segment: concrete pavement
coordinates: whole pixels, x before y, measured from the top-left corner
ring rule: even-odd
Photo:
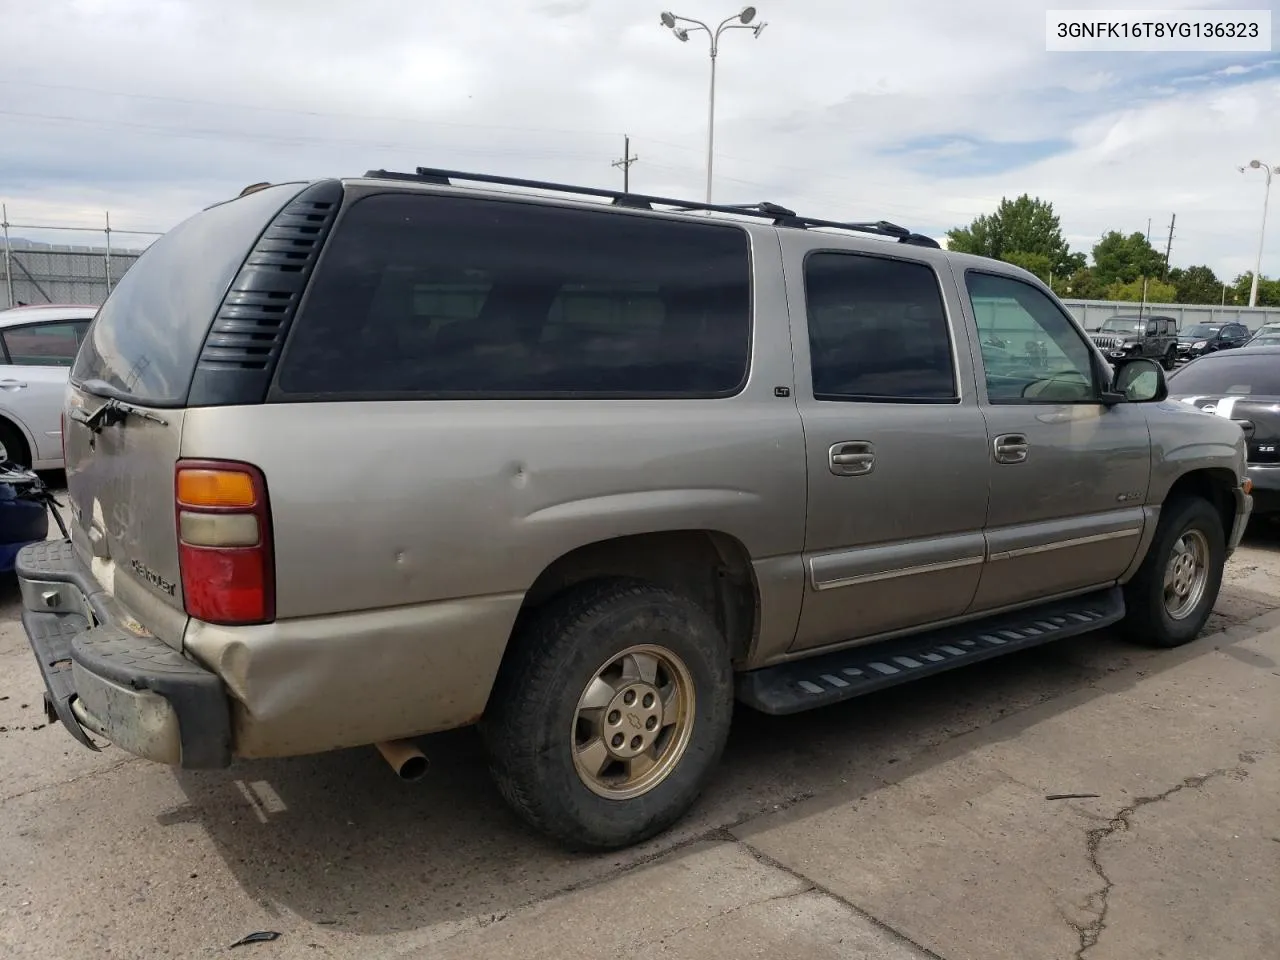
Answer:
[[[420,956],[455,957],[936,957],[957,960],[1204,958],[1252,960],[1273,955],[1280,940],[1280,662],[1280,628],[1256,634],[1247,626],[1168,655],[1157,667],[1120,672],[1078,692],[972,732],[900,769],[894,781],[869,791],[845,788],[727,830],[716,843],[699,844],[618,878],[522,911],[495,924],[457,934]],[[1047,799],[1065,793],[1095,796]]]
[[[281,939],[236,950],[230,955],[269,958],[737,957],[1016,958],[1257,958],[1280,942],[1273,906],[1280,898],[1277,747],[1280,633],[1280,538],[1263,527],[1233,561],[1208,635],[1178,652],[1136,649],[1105,633],[1069,640],[813,713],[779,719],[741,711],[720,774],[690,816],[670,833],[637,849],[596,857],[568,856],[510,818],[488,781],[470,732],[425,739],[433,774],[421,785],[398,784],[372,750],[237,766],[223,773],[178,773],[107,751],[87,753],[39,714],[39,677],[17,622],[12,590],[0,610],[0,957],[218,957],[247,932],[272,929]],[[1097,793],[1097,798],[1046,801],[1055,793]]]

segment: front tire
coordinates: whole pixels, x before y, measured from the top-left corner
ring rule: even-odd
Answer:
[[[1127,612],[1123,627],[1132,639],[1147,645],[1170,649],[1188,643],[1199,634],[1214,606],[1221,586],[1226,556],[1223,520],[1211,503],[1199,497],[1187,497],[1173,501],[1164,508],[1154,537],[1139,571],[1124,588]]]
[[[671,826],[696,800],[722,753],[729,732],[733,703],[733,676],[727,645],[710,616],[700,607],[677,593],[636,580],[609,580],[572,589],[520,624],[480,725],[495,783],[512,809],[529,824],[572,849],[612,850],[644,841]]]
[[[1173,348],[1168,351],[1163,359],[1163,366],[1166,371],[1173,371],[1177,365],[1177,357],[1176,348]]]

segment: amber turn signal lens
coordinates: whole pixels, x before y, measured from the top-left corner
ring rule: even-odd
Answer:
[[[1242,484],[1242,490],[1246,495],[1251,494],[1253,484],[1251,479],[1245,478]]]
[[[249,474],[237,471],[205,469],[182,469],[177,474],[177,498],[180,504],[187,506],[213,508],[249,508],[255,506],[256,500],[253,479]]]

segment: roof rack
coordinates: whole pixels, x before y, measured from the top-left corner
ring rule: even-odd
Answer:
[[[796,228],[831,228],[888,237],[901,243],[938,249],[941,245],[935,240],[888,221],[864,222],[842,222],[801,216],[786,207],[767,202],[737,205],[717,204],[668,198],[597,188],[495,175],[425,167],[418,167],[413,173],[389,171],[380,169],[366,172],[367,178],[411,181],[450,186],[455,181],[503,185],[609,199],[616,206],[652,210],[660,206],[683,212],[704,211],[769,218],[776,226]]]

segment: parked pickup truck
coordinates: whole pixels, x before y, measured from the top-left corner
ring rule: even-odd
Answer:
[[[422,168],[266,187],[196,214],[149,247],[96,315],[71,372],[65,435],[71,538],[27,548],[18,558],[26,629],[43,673],[48,710],[85,746],[106,739],[131,754],[192,769],[374,744],[406,778],[422,773],[419,735],[478,723],[499,790],[526,822],[575,848],[614,848],[649,838],[680,818],[712,775],[738,704],[774,715],[802,711],[1115,623],[1140,642],[1171,648],[1196,637],[1252,509],[1241,427],[1170,400],[1159,364],[1139,358],[1113,369],[1052,293],[1032,275],[1005,263],[953,253],[894,224],[818,221],[771,204],[727,207]]]

